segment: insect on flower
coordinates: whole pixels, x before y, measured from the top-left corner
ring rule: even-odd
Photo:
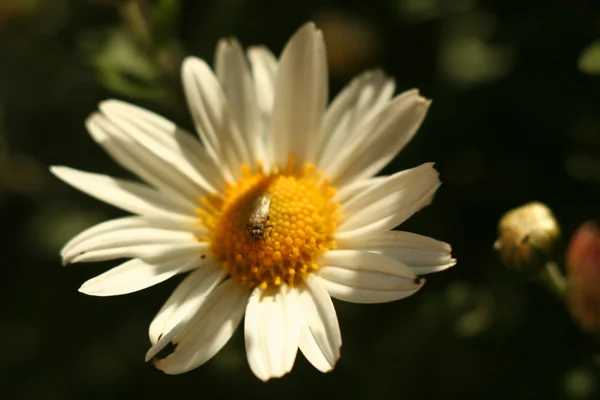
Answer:
[[[270,197],[267,195],[261,195],[253,200],[250,215],[247,226],[248,231],[253,240],[257,241],[264,237],[264,229],[274,227],[271,225],[264,225],[269,218],[269,213],[271,201]]]

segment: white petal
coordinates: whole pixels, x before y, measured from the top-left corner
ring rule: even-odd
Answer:
[[[298,299],[303,321],[300,332],[299,348],[312,365],[323,373],[332,370],[340,356],[342,342],[340,329],[335,310],[331,299],[325,288],[309,274],[305,282],[305,288],[300,289]]]
[[[203,60],[193,57],[187,57],[183,64],[182,76],[187,99],[197,130],[209,152],[216,160],[220,160],[228,169],[229,173],[228,177],[236,178],[241,172],[239,167],[243,162],[250,165],[251,161],[248,150],[229,110],[226,98],[217,78],[209,67]]]
[[[167,300],[150,325],[149,334],[151,342],[155,344],[163,334],[171,329],[177,323],[169,323],[169,321],[175,321],[185,316],[181,311],[186,309],[186,306],[198,301],[201,303],[208,294],[206,292],[214,290],[212,280],[220,281],[219,277],[223,276],[225,270],[216,262],[211,260],[203,266],[194,271],[182,281]]]
[[[204,261],[199,259],[188,260],[176,260],[155,264],[150,264],[138,259],[130,260],[94,278],[87,281],[80,287],[79,291],[88,295],[101,296],[110,296],[126,294],[141,290],[162,282],[179,273],[198,267]]]
[[[353,117],[351,121],[351,126],[357,131],[352,134],[357,135],[359,131],[357,128],[364,122],[365,123],[384,109],[392,98],[395,90],[395,83],[393,79],[386,76],[382,70],[367,71],[363,76],[363,84],[360,90],[354,109]]]
[[[122,230],[126,230],[134,228],[150,227],[153,226],[152,221],[146,218],[138,216],[131,216],[105,221],[84,230],[71,239],[61,250],[61,255],[64,259],[64,255],[69,253],[72,248],[89,239],[97,235],[101,235]]]
[[[371,178],[354,181],[351,183],[340,188],[336,191],[335,200],[337,203],[343,204],[374,186],[379,184],[389,177],[386,176],[380,176]]]
[[[415,290],[407,291],[392,291],[372,289],[366,289],[358,287],[351,287],[328,280],[322,278],[318,276],[316,278],[321,285],[323,285],[329,294],[336,299],[352,303],[371,304],[391,302],[403,299],[414,294],[421,286],[417,287]]]
[[[177,346],[174,352],[165,358],[155,362],[155,366],[168,374],[177,374],[186,372],[203,364],[215,355],[227,342],[233,334],[241,321],[248,298],[248,292],[232,280],[228,280],[219,285],[207,298],[187,325],[172,341]]]
[[[270,124],[272,114],[275,92],[275,82],[278,63],[274,55],[265,46],[256,46],[248,49],[247,56],[251,65],[251,70],[255,87],[256,100],[260,113],[261,130],[257,133],[253,139],[253,146],[257,152],[258,160],[262,161],[266,169],[270,169],[273,158],[272,151],[272,143],[268,143],[266,138]]]
[[[274,106],[268,139],[273,142],[273,153],[276,161],[286,166],[290,155],[295,155],[297,162],[301,163],[314,161],[316,150],[316,141],[320,134],[320,125],[326,106],[328,95],[328,80],[325,48],[321,31],[317,30],[313,23],[307,23],[295,33],[285,47],[281,55],[276,80]]]
[[[341,149],[353,146],[355,142],[360,141],[369,132],[359,128],[378,113],[384,109],[393,94],[395,87],[394,81],[386,77],[381,70],[368,71],[353,79],[335,98],[326,112],[321,130],[322,139],[317,165],[327,172],[332,165],[338,163],[345,154]]]
[[[398,231],[389,231],[366,237],[356,238],[346,241],[342,241],[338,242],[339,248],[348,249],[366,250],[392,258],[405,264],[415,273],[421,275],[441,271],[451,267],[456,264],[456,260],[452,258],[450,245],[432,238],[408,232]]]
[[[378,183],[359,193],[341,205],[340,212],[347,217],[340,223],[338,230],[342,232],[355,229],[359,227],[399,213],[405,215],[407,205],[423,198],[433,188],[439,184],[439,175],[430,162],[415,168],[399,172],[380,180]],[[415,211],[403,218],[407,219]],[[400,224],[403,220],[396,224]]]
[[[86,122],[86,126],[96,142],[103,147],[116,162],[128,169],[169,197],[188,209],[195,207],[191,200],[206,194],[204,190],[186,177],[182,172],[172,165],[173,161],[163,154],[155,154],[147,149],[148,140],[137,141],[132,138],[141,135],[128,136],[126,132],[134,130],[133,128],[121,129],[103,115],[96,113],[89,117]],[[177,160],[182,159],[180,155]]]
[[[275,92],[275,80],[278,67],[277,60],[271,52],[265,46],[256,46],[248,49],[247,54],[251,67],[257,99],[257,103],[265,122],[270,120],[274,102]]]
[[[209,156],[199,141],[187,132],[179,128],[173,123],[156,114],[130,104],[116,100],[109,100],[101,103],[99,107],[109,120],[130,138],[144,148],[146,152],[164,160],[168,164],[194,184],[206,191],[221,193],[225,187],[225,180],[218,165]]]
[[[364,303],[378,303],[398,300],[413,294],[423,285],[423,281],[418,279],[407,266],[393,259],[377,254],[364,251],[346,250],[334,250],[326,253],[320,263],[321,267],[315,275],[318,280],[332,297],[349,302]]]
[[[196,224],[197,219],[192,217],[194,210],[181,209],[158,191],[144,185],[135,182],[117,179],[104,175],[85,172],[62,166],[54,166],[49,169],[54,175],[81,191],[100,200],[130,212],[170,222],[175,226],[189,227]]]
[[[401,278],[407,287],[413,288],[419,285],[414,282],[416,276],[406,265],[393,259],[366,251],[354,250],[332,250],[325,253],[319,262],[319,265],[343,268],[353,271],[378,273],[390,276],[390,279],[397,278]],[[319,276],[324,268],[320,268],[317,273]]]
[[[189,232],[163,229],[145,226],[128,227],[119,229],[114,229],[93,235],[85,240],[79,240],[78,244],[72,245],[61,253],[63,259],[63,263],[67,264],[77,257],[84,253],[100,250],[113,249],[125,249],[131,247],[154,245],[183,245],[187,244],[193,246],[199,243],[195,236]]]
[[[293,366],[298,348],[299,334],[299,314],[296,291],[289,288],[285,283],[276,289],[264,291],[259,288],[253,290],[247,305],[245,323],[245,342],[248,361],[251,369],[258,378],[264,381],[282,376],[291,371]]]
[[[146,361],[152,358],[160,351],[184,328],[217,285],[226,277],[226,271],[216,262],[210,262],[196,270],[183,280],[172,294],[151,323],[149,331],[151,341],[153,345],[148,351],[146,355]]]
[[[403,276],[397,276],[375,271],[359,270],[358,267],[352,268],[348,268],[333,266],[326,266],[321,268],[318,275],[323,278],[346,286],[367,289],[395,291],[404,290],[411,290],[415,288],[415,279],[409,279]]]
[[[339,225],[335,238],[342,241],[357,238],[379,232],[391,230],[402,223],[416,212],[428,205],[431,201],[435,192],[440,185],[437,171],[433,168],[433,164],[424,164],[422,166],[395,174],[359,194],[342,205],[341,212],[347,217]]]
[[[183,232],[187,235],[194,234],[196,238],[199,235],[203,235],[207,232],[204,227],[198,224],[192,225],[183,230],[173,227],[169,221],[155,219],[139,216],[131,216],[105,221],[84,230],[71,239],[61,250],[61,254],[64,263],[69,261],[65,259],[73,253],[73,248],[82,246],[84,242],[92,241],[97,236],[104,236],[123,231],[128,232],[135,229],[146,228],[162,229],[172,232]]]
[[[390,162],[397,153],[406,145],[416,132],[424,118],[430,102],[419,95],[418,91],[414,90],[403,93],[395,98],[380,112],[375,116],[361,123],[356,129],[360,129],[363,133],[359,140],[346,144],[336,159],[326,171],[333,184],[342,186],[354,180],[367,178],[374,175]]]
[[[314,337],[307,326],[303,325],[300,329],[299,348],[307,360],[318,370],[323,373],[330,372],[334,367],[335,363],[330,363],[317,343]]]
[[[241,46],[234,38],[229,40],[222,40],[218,43],[215,64],[215,71],[224,92],[232,116],[250,153],[251,161],[264,160],[264,145],[255,140],[258,136],[264,137],[259,107],[255,90],[255,84],[252,78],[249,66]]]
[[[94,249],[88,250],[84,252],[75,254],[66,261],[71,263],[90,262],[96,262],[124,258],[138,258],[146,262],[153,263],[159,263],[174,260],[194,258],[198,256],[206,255],[209,250],[208,242],[188,241],[189,242],[165,244],[134,244]]]

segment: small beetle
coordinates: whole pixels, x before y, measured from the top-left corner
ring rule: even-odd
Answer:
[[[252,206],[248,222],[246,226],[250,235],[253,240],[257,241],[264,237],[264,229],[274,227],[271,225],[264,225],[269,218],[269,213],[271,200],[268,195],[260,195],[252,201]]]

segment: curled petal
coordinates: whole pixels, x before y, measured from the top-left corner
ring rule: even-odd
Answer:
[[[318,283],[312,276],[308,276],[303,288],[299,290],[298,302],[302,317],[302,322],[300,330],[299,348],[312,365],[323,373],[332,370],[340,356],[340,351],[342,343],[341,334],[336,314],[331,298],[323,286]]]
[[[248,293],[241,286],[229,280],[219,285],[206,299],[189,323],[175,335],[171,341],[177,346],[173,353],[163,359],[154,361],[155,366],[168,374],[178,374],[186,372],[203,364],[210,359],[226,344],[233,334],[241,321],[248,298]]]

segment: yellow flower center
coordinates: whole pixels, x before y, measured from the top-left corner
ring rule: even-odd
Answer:
[[[265,173],[260,165],[254,170],[242,164],[242,177],[234,184],[228,184],[224,195],[201,199],[202,206],[197,209],[203,223],[210,235],[198,239],[210,241],[212,254],[218,259],[231,277],[247,288],[277,286],[284,282],[291,286],[319,267],[315,262],[321,254],[335,247],[334,234],[339,218],[339,204],[333,201],[335,190],[313,164],[307,164],[296,170],[292,157],[286,169],[274,167],[270,173]]]

